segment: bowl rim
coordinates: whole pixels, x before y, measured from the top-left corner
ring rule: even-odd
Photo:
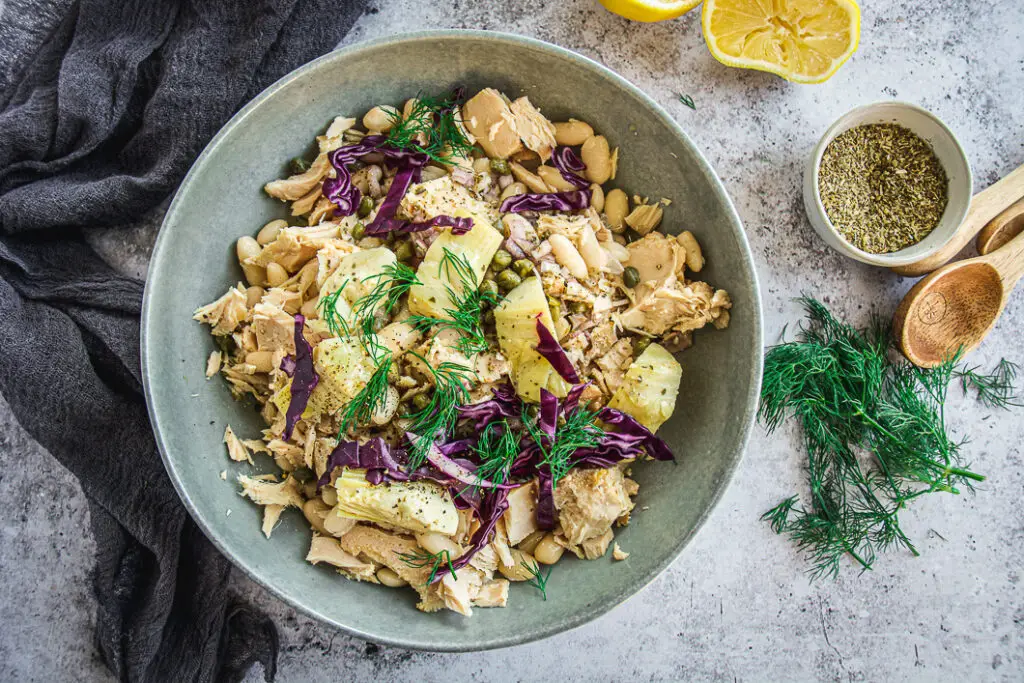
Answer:
[[[828,230],[842,248],[826,240],[827,244],[839,253],[867,264],[885,267],[900,267],[926,259],[943,249],[952,239],[968,213],[973,192],[973,173],[968,156],[961,142],[945,122],[934,113],[916,104],[900,100],[882,100],[857,106],[843,114],[831,124],[816,144],[808,161],[807,172],[810,177],[810,194],[805,193],[805,204],[812,201],[812,206],[805,207],[809,215],[812,207],[818,222]],[[947,238],[923,253],[912,255],[901,254],[915,245],[897,251],[884,254],[876,254],[862,250],[846,240],[831,221],[821,201],[819,182],[819,168],[825,149],[837,135],[836,131],[846,125],[851,118],[884,107],[909,110],[933,121],[952,143],[952,147],[963,163],[966,175],[962,182],[966,186],[968,199],[963,209],[956,214],[943,218],[933,231],[950,226]]]
[[[340,622],[265,580],[226,548],[211,520],[207,520],[183,484],[172,463],[158,422],[153,400],[151,358],[161,351],[150,348],[149,330],[154,317],[152,277],[147,277],[143,298],[140,334],[140,356],[144,391],[148,413],[161,459],[174,487],[190,515],[212,544],[236,567],[278,599],[313,619],[363,640],[406,649],[439,652],[475,652],[519,645],[544,639],[579,627],[607,613],[646,588],[674,562],[705,524],[731,482],[747,448],[755,420],[763,369],[763,312],[758,274],[742,221],[726,188],[701,151],[667,111],[638,87],[611,69],[588,57],[545,41],[512,33],[472,29],[439,29],[409,32],[358,42],[329,52],[299,67],[273,83],[231,117],[198,155],[176,191],[162,222],[149,262],[156,262],[170,240],[166,226],[172,222],[202,160],[258,107],[288,84],[326,63],[368,50],[397,45],[410,41],[453,39],[482,39],[509,43],[548,53],[594,71],[631,93],[663,121],[692,151],[701,171],[720,191],[727,217],[733,222],[741,257],[747,261],[751,277],[750,312],[755,348],[748,380],[748,399],[742,416],[737,450],[726,465],[710,503],[687,534],[681,537],[663,562],[656,565],[636,583],[635,589],[623,592],[602,604],[594,604],[558,622],[532,632],[499,637],[476,643],[456,641],[438,642],[367,632]]]

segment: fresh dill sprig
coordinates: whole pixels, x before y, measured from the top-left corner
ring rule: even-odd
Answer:
[[[331,334],[337,337],[349,336],[349,330],[348,323],[344,316],[339,313],[337,309],[339,300],[350,280],[346,278],[336,290],[325,296],[319,301],[318,306],[320,316],[325,322]]]
[[[938,367],[927,371],[893,357],[889,327],[878,320],[867,330],[859,330],[838,320],[821,302],[805,297],[801,300],[810,322],[801,327],[797,340],[773,347],[766,353],[759,417],[770,434],[791,416],[802,426],[811,496],[801,507],[793,495],[762,516],[776,533],[787,533],[810,560],[812,577],[837,576],[843,556],[849,555],[865,570],[871,569],[879,551],[902,546],[916,555],[917,550],[900,526],[899,514],[912,499],[936,491],[956,493],[985,478],[965,468],[960,451],[963,442],[950,439],[945,418],[946,391],[955,373],[996,404],[1012,405],[1012,366],[1004,365],[990,377],[958,370],[959,353]]]
[[[429,585],[433,583],[439,570],[446,566],[451,575],[457,579],[456,572],[450,554],[448,550],[442,550],[437,553],[431,554],[421,550],[417,550],[411,553],[396,553],[404,564],[413,568],[424,568],[429,566],[431,570],[426,585]]]
[[[410,316],[408,322],[422,330],[434,327],[442,329],[453,329],[459,332],[460,337],[455,347],[463,354],[468,357],[487,350],[488,346],[481,320],[485,310],[500,303],[501,297],[493,292],[481,290],[477,285],[476,276],[472,266],[464,255],[458,255],[444,247],[442,259],[439,264],[438,275],[446,278],[449,283],[457,283],[456,286],[446,285],[447,294],[452,306],[443,310],[448,318],[441,318],[418,315]]]
[[[681,103],[695,111],[696,109],[695,102],[691,96],[687,94],[677,94],[678,98]]]
[[[1024,407],[1016,393],[1015,384],[1019,368],[1015,363],[1002,359],[991,374],[980,374],[978,366],[960,368],[957,373],[961,380],[961,385],[965,393],[972,388],[977,392],[977,400],[988,407],[995,408]]]
[[[415,285],[422,284],[417,277],[414,269],[398,261],[388,265],[380,272],[363,279],[365,281],[375,280],[376,284],[371,290],[356,301],[353,307],[353,312],[358,320],[364,320],[372,317],[380,309],[385,313],[390,314],[401,298]]]
[[[546,573],[541,569],[538,563],[531,565],[524,560],[521,564],[533,577],[526,582],[541,592],[543,600],[546,601],[547,597],[546,591],[547,587],[547,583],[554,565],[549,566]]]
[[[413,421],[408,430],[420,437],[408,451],[408,470],[415,470],[425,462],[428,452],[438,438],[445,436],[451,432],[458,418],[458,407],[469,403],[469,392],[467,386],[476,372],[462,365],[446,361],[434,367],[424,358],[412,350],[407,353],[421,360],[433,377],[434,387],[429,404],[421,410],[407,416]]]
[[[375,411],[383,406],[387,399],[389,383],[388,378],[393,362],[390,354],[381,361],[363,388],[340,410],[339,439],[348,432],[349,428],[369,423]]]
[[[603,431],[596,425],[597,413],[583,408],[579,408],[564,415],[565,422],[556,429],[553,440],[541,429],[535,420],[526,415],[523,416],[523,425],[531,439],[535,442],[541,453],[541,465],[547,465],[552,476],[553,485],[556,485],[572,469],[572,456],[579,449],[596,447],[600,442]]]
[[[506,419],[499,421],[492,421],[485,427],[473,449],[480,461],[476,471],[478,480],[487,480],[501,485],[507,481],[510,473],[511,466],[520,452],[520,444],[518,436],[514,432]]]
[[[432,97],[418,95],[408,116],[403,116],[396,110],[390,114],[393,125],[387,136],[387,143],[392,147],[418,150],[437,162],[449,165],[454,164],[456,157],[467,158],[472,151],[473,145],[465,134],[461,125],[460,110],[462,99],[455,92],[444,96]]]

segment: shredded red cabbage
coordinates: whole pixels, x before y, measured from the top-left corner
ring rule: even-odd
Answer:
[[[542,322],[539,315],[536,321],[536,329],[540,342],[535,348],[541,356],[545,358],[565,381],[576,385],[580,380],[570,360],[557,340]]]
[[[555,516],[554,489],[552,476],[548,466],[538,467],[538,498],[535,510],[535,519],[539,528],[545,530],[553,529],[556,525]]]
[[[294,317],[294,339],[296,352],[293,363],[288,363],[292,370],[292,381],[290,391],[290,399],[286,414],[285,428],[282,436],[284,440],[288,440],[291,436],[293,430],[305,409],[312,393],[319,381],[319,377],[316,373],[313,362],[311,345],[307,342],[303,334],[305,317],[297,313]]]
[[[470,546],[460,557],[453,560],[451,564],[453,569],[457,570],[465,567],[476,553],[490,543],[495,533],[495,526],[509,506],[507,499],[508,491],[504,489],[491,489],[482,496],[477,513],[480,520],[480,526],[471,538]],[[434,582],[440,581],[449,571],[448,565],[446,564],[436,572]]]
[[[591,183],[574,172],[584,171],[587,168],[583,162],[569,146],[562,146],[555,149],[552,155],[552,162],[554,166],[560,173],[563,179],[577,188],[584,189],[589,187]]]
[[[481,435],[488,424],[501,419],[510,417],[517,418],[521,416],[523,406],[511,384],[505,383],[492,388],[494,398],[474,404],[466,405],[459,407],[460,419],[474,420],[476,432]]]
[[[406,234],[423,231],[437,227],[450,227],[453,235],[460,235],[469,232],[473,226],[473,219],[468,217],[455,217],[444,215],[439,215],[425,222],[413,222],[391,217],[382,221],[375,227],[367,227],[366,234],[377,235],[393,232],[397,234]]]
[[[664,440],[654,434],[631,416],[616,409],[605,407],[598,414],[598,418],[606,423],[617,426],[617,432],[609,433],[613,437],[637,437],[642,439],[642,446],[647,453],[656,460],[665,461],[674,461],[675,457]]]
[[[335,468],[366,469],[366,481],[376,485],[386,480],[395,481],[406,481],[410,476],[403,470],[406,463],[405,453],[400,449],[393,450],[383,439],[376,437],[362,444],[356,441],[348,441],[339,443],[329,456],[325,472],[318,482],[318,488],[328,484]]]
[[[514,488],[514,485],[500,484],[478,477],[475,470],[475,465],[466,461],[459,462],[445,454],[434,444],[427,451],[427,460],[442,473],[455,480],[471,487],[489,488],[498,489]],[[422,438],[407,431],[406,436],[413,445]]]
[[[527,211],[567,211],[587,208],[590,204],[591,192],[589,188],[571,191],[539,194],[528,193],[509,197],[503,201],[499,210],[504,213],[515,213]]]

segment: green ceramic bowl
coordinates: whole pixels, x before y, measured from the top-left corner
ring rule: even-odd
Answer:
[[[188,174],[167,213],[150,265],[143,312],[142,362],[150,414],[167,470],[192,516],[221,551],[250,576],[296,608],[358,637],[403,647],[447,651],[470,651],[528,642],[578,626],[613,608],[647,585],[675,559],[704,522],[727,485],[747,441],[758,399],[762,354],[760,303],[756,275],[741,223],[721,183],[693,143],[655,102],[608,68],[556,46],[517,36],[479,31],[442,31],[407,35],[360,44],[327,55],[282,78],[237,114],[210,143]],[[553,571],[548,601],[527,585],[514,585],[507,609],[477,609],[471,619],[449,612],[428,615],[415,611],[415,593],[348,581],[328,569],[304,563],[311,532],[300,511],[289,510],[269,541],[260,534],[260,508],[239,497],[234,476],[251,468],[229,461],[221,440],[227,422],[242,436],[257,437],[262,422],[249,405],[233,401],[223,380],[204,378],[205,361],[214,345],[207,328],[191,320],[193,309],[215,299],[242,277],[234,255],[234,240],[287,213],[283,205],[263,195],[262,185],[284,174],[287,160],[310,149],[311,142],[337,114],[358,116],[377,103],[400,103],[418,92],[441,92],[461,84],[473,91],[491,85],[514,97],[525,94],[554,121],[573,116],[587,121],[622,149],[615,184],[631,193],[672,198],[662,225],[669,231],[693,230],[703,246],[708,265],[700,275],[733,295],[732,325],[725,331],[698,332],[694,346],[679,357],[684,371],[677,413],[660,431],[679,457],[679,465],[646,463],[633,468],[641,487],[637,504],[645,507],[615,537],[632,555],[624,562],[563,560]],[[258,467],[270,472],[273,466],[263,458]],[[217,476],[227,468],[228,482]]]

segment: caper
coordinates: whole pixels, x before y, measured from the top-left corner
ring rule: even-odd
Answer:
[[[533,273],[533,263],[528,259],[517,259],[512,265],[513,270],[522,278],[525,278],[529,276]]]
[[[365,195],[360,200],[357,210],[357,216],[361,218],[367,217],[372,211],[374,204],[373,199]]]
[[[351,234],[353,241],[358,241],[364,236],[365,232],[365,225],[361,222],[356,222],[351,230]]]
[[[489,295],[493,297],[497,296],[499,292],[499,288],[496,282],[491,279],[484,279],[479,286],[479,291],[481,295],[485,296]]]
[[[493,172],[499,175],[506,175],[510,173],[510,167],[506,159],[490,159],[490,167]]]
[[[501,291],[506,292],[510,291],[516,287],[522,282],[522,278],[512,270],[506,269],[498,273],[495,279],[497,285]]]
[[[492,258],[491,266],[497,271],[507,268],[512,262],[512,257],[510,253],[503,249],[498,249]]]
[[[585,302],[577,301],[569,301],[569,309],[572,313],[577,314],[581,314],[586,313],[588,307]]]
[[[530,418],[536,419],[539,411],[538,405],[534,404],[530,404],[526,406],[526,412]]]
[[[310,167],[310,163],[305,159],[301,157],[294,157],[289,163],[289,167],[292,175],[299,175],[305,173]]]
[[[651,345],[651,339],[647,337],[639,337],[633,341],[633,352],[634,358],[638,357]]]
[[[403,241],[393,250],[398,261],[403,262],[407,262],[412,259],[415,253],[413,245],[408,241]]]
[[[637,286],[640,282],[640,275],[638,270],[634,266],[629,266],[624,269],[623,276],[623,281],[626,287],[633,288]]]
[[[424,393],[420,393],[412,397],[413,408],[419,411],[426,409],[431,404],[431,398]]]

